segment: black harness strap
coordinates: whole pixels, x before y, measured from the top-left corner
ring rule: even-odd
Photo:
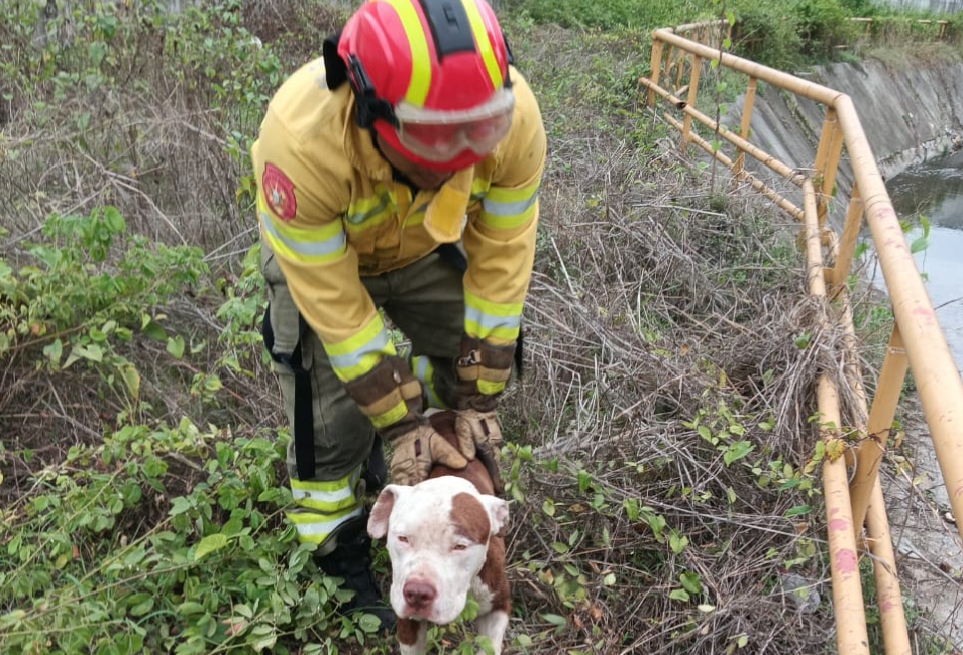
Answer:
[[[294,399],[293,434],[298,480],[308,480],[315,477],[314,434],[312,393],[310,372],[303,367],[302,346],[304,334],[308,325],[299,313],[299,333],[302,337],[291,354],[274,352],[275,336],[270,319],[270,306],[268,306],[262,321],[262,336],[265,345],[274,360],[289,367],[294,376]]]

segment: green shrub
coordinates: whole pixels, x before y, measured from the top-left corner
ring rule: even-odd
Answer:
[[[796,22],[803,53],[817,59],[833,59],[837,46],[850,44],[859,28],[849,20],[851,14],[840,4],[840,0],[798,0],[793,7],[793,13],[796,17]]]
[[[696,16],[705,15],[711,4],[705,0],[610,0],[568,0],[564,3],[553,0],[520,0],[512,5],[513,10],[526,13],[536,23],[555,23],[565,27],[580,27],[609,29],[617,26],[645,29],[670,26],[694,20]]]
[[[741,56],[777,69],[790,71],[802,62],[801,52],[801,40],[798,29],[797,17],[788,6],[753,2],[739,2],[736,11],[736,23],[733,30],[734,51]]]
[[[4,653],[84,653],[112,655],[146,652],[186,655],[225,652],[288,652],[284,641],[299,640],[304,653],[337,652],[328,633],[363,638],[364,628],[332,617],[332,610],[343,596],[333,579],[315,575],[309,552],[314,546],[297,545],[293,528],[281,529],[281,512],[290,499],[273,472],[283,457],[283,446],[257,435],[242,437],[216,428],[202,431],[186,419],[174,426],[130,426],[106,435],[101,445],[73,447],[63,464],[35,479],[32,492],[4,510],[0,538],[0,647]],[[196,483],[186,492],[177,472],[181,461],[201,455],[206,463],[189,473]]]

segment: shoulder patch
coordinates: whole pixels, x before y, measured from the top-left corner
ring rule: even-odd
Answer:
[[[270,163],[265,163],[264,171],[262,175],[261,186],[265,201],[270,209],[282,220],[289,221],[293,219],[297,212],[297,202],[293,182],[276,166]]]

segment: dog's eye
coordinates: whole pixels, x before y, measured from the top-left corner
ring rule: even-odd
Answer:
[[[467,549],[467,545],[463,544],[454,544],[452,548],[452,550],[457,551],[463,551]]]
[[[409,538],[406,536],[402,535],[398,535],[397,537],[398,541],[402,542],[403,543],[409,543]]]

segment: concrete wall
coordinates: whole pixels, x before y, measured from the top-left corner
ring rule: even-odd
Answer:
[[[891,177],[910,166],[944,154],[963,139],[963,63],[894,72],[874,60],[859,64],[836,64],[815,69],[810,79],[814,82],[849,95],[852,99],[884,180]],[[792,167],[807,170],[814,165],[816,147],[825,115],[824,106],[766,86],[756,100],[751,121],[751,141],[770,154]],[[847,196],[853,181],[845,151],[837,178],[841,197]],[[729,105],[732,109],[723,122],[731,129],[738,130],[742,102],[741,97]],[[748,167],[766,180],[772,179],[772,174],[754,159]],[[787,193],[794,201],[798,200],[792,189]]]
[[[896,8],[908,10],[927,10],[940,13],[954,13],[963,10],[963,0],[876,0],[877,4],[890,6]]]

